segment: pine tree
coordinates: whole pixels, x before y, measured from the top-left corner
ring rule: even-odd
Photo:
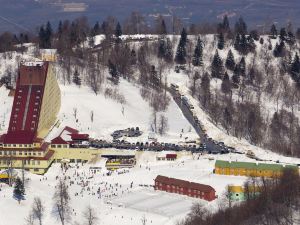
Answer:
[[[57,28],[58,39],[61,39],[63,32],[63,26],[62,21],[59,21],[58,30]]]
[[[173,60],[173,46],[171,41],[168,37],[166,40],[166,45],[165,60],[166,62],[171,63]]]
[[[14,190],[13,193],[13,197],[20,203],[21,200],[24,200],[25,190],[24,185],[21,179],[18,177],[15,182]]]
[[[161,22],[160,33],[162,35],[166,35],[167,34],[167,30],[166,25],[164,20],[163,18]]]
[[[199,39],[198,37],[196,46],[195,48],[193,57],[192,61],[194,66],[202,66],[203,64],[203,47],[202,42],[200,38]]]
[[[237,22],[236,22],[235,26],[235,30],[236,34],[246,35],[247,33],[247,26],[242,17],[241,16]]]
[[[280,33],[280,39],[281,41],[285,41],[287,37],[287,33],[285,28],[281,28]]]
[[[117,80],[118,80],[118,73],[117,68],[115,64],[110,61],[112,60],[108,60],[108,64],[109,74],[111,75],[112,79]]]
[[[271,27],[270,33],[271,37],[271,38],[275,39],[276,38],[278,34],[277,29],[274,23]]]
[[[186,48],[187,38],[187,34],[184,28],[183,27],[183,31],[182,29],[180,40],[177,48],[175,59],[176,63],[181,64],[185,64],[186,62]]]
[[[218,36],[218,48],[219,50],[223,50],[224,48],[225,42],[223,33],[221,32]]]
[[[293,61],[291,65],[291,75],[294,81],[298,83],[300,82],[300,62],[299,57],[297,52],[296,54]]]
[[[240,36],[238,33],[235,38],[234,46],[235,50],[240,51],[240,43],[241,39],[240,41]]]
[[[227,33],[230,29],[230,27],[228,17],[226,14],[223,19],[223,21],[222,25],[223,31]]]
[[[229,50],[227,56],[225,64],[226,68],[233,71],[235,67],[235,61],[234,56],[231,50]]]
[[[295,44],[296,40],[296,38],[294,34],[292,33],[294,32],[289,31],[287,35],[287,37],[286,42],[291,46]]]
[[[245,59],[246,58],[242,57],[238,65],[238,71],[239,75],[243,76],[244,78],[246,74],[246,64]]]
[[[74,83],[79,86],[81,86],[81,79],[79,75],[79,73],[77,69],[75,69],[73,76],[73,83]]]
[[[280,44],[276,43],[273,53],[274,55],[274,57],[283,57],[285,54],[285,45],[283,41],[281,41]]]
[[[236,66],[234,70],[234,72],[232,78],[233,83],[237,85],[240,83],[240,76],[238,66]]]
[[[166,54],[166,43],[164,39],[160,39],[162,40],[159,40],[158,53],[158,57],[160,58],[164,58]]]
[[[229,94],[231,91],[231,85],[228,73],[226,72],[225,72],[221,86],[221,89],[224,94]]]
[[[46,42],[45,44],[46,40],[46,35],[45,31],[44,26],[41,26],[39,32],[39,47],[42,49],[46,48]]]
[[[211,76],[217,78],[222,78],[223,68],[223,63],[218,53],[218,51],[216,51],[216,52],[213,59],[211,66]]]
[[[120,42],[121,41],[120,37],[122,36],[122,31],[120,23],[118,22],[116,26],[115,33],[116,38],[117,42]]]
[[[132,49],[130,55],[130,64],[132,65],[136,65],[137,60],[137,56],[135,51],[136,50]]]
[[[51,48],[52,31],[52,28],[50,22],[48,21],[46,26],[45,35],[45,40],[46,48]]]
[[[100,26],[98,21],[97,21],[92,29],[91,33],[93,37],[94,36],[99,35],[101,32]]]

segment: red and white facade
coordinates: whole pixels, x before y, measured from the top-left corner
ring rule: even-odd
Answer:
[[[212,201],[218,197],[215,194],[215,189],[208,185],[201,184],[187,181],[178,179],[171,178],[159,175],[160,176],[156,176],[154,189],[157,190],[180,194],[182,195],[186,195],[191,197],[203,199],[207,201]]]

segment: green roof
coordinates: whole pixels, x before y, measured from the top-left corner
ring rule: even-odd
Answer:
[[[274,164],[258,163],[246,162],[242,162],[232,161],[232,162],[220,160],[216,160],[215,167],[228,168],[245,168],[249,169],[266,170],[272,170],[277,171],[282,170],[285,168],[293,169],[297,169],[297,166],[293,165],[288,165],[284,166],[280,164]]]

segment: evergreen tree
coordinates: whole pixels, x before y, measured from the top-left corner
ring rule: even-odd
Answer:
[[[246,71],[246,64],[245,59],[246,58],[242,57],[238,65],[238,71],[239,75],[243,76],[244,77],[245,77]]]
[[[293,61],[291,65],[291,75],[294,81],[298,83],[300,82],[300,63],[298,54],[296,52],[296,54]]]
[[[257,30],[251,30],[249,34],[249,38],[251,38],[255,40],[255,41],[259,41],[260,36]]]
[[[101,29],[98,21],[97,21],[92,29],[91,33],[93,37],[94,36],[99,35],[101,33]]]
[[[285,54],[285,45],[283,41],[281,41],[280,44],[276,43],[273,53],[274,55],[274,57],[283,57]]]
[[[219,50],[223,50],[224,48],[225,42],[223,33],[221,32],[218,36],[218,48]]]
[[[81,79],[79,75],[79,73],[77,69],[75,69],[73,76],[73,83],[74,83],[79,86],[81,86]]]
[[[131,65],[136,65],[137,60],[137,56],[135,51],[133,48],[131,51],[130,57],[130,61]]]
[[[120,23],[118,22],[116,26],[115,33],[116,38],[117,42],[120,42],[121,41],[120,37],[122,36],[122,31]]]
[[[296,32],[296,37],[299,41],[300,37],[300,28],[298,28]]]
[[[239,51],[240,49],[240,43],[241,39],[240,41],[240,35],[236,35],[234,43],[234,46],[235,50]]]
[[[171,41],[168,37],[166,40],[166,45],[165,60],[166,62],[171,63],[173,60],[173,46]]]
[[[228,32],[230,29],[230,27],[228,17],[226,14],[223,19],[222,27],[224,32]]]
[[[211,66],[211,76],[217,78],[222,78],[223,68],[223,63],[218,53],[218,51],[216,51],[216,52],[213,59]]]
[[[287,37],[286,42],[291,46],[295,44],[296,40],[296,38],[294,34],[292,33],[294,32],[289,31],[287,35]]]
[[[14,190],[13,193],[13,197],[20,203],[21,200],[24,200],[25,190],[24,185],[21,179],[18,177],[15,182]]]
[[[228,73],[226,72],[225,72],[221,86],[221,89],[224,94],[229,94],[231,91],[231,85]]]
[[[274,23],[271,27],[270,33],[271,37],[271,38],[275,39],[276,38],[278,34],[277,29]]]
[[[43,49],[46,48],[46,42],[45,44],[46,40],[46,35],[45,31],[44,26],[41,26],[39,32],[39,47]]]
[[[235,61],[234,56],[231,50],[229,50],[227,56],[225,64],[226,68],[233,71],[235,67]]]
[[[61,39],[63,32],[63,26],[62,21],[59,21],[58,30],[57,28],[58,39]]]
[[[52,28],[50,22],[48,21],[46,26],[45,35],[45,40],[46,48],[51,48],[52,31]]]
[[[181,64],[185,64],[186,62],[186,48],[187,38],[187,34],[184,28],[183,27],[183,31],[182,29],[180,40],[177,48],[175,59],[176,63]]]
[[[199,39],[198,37],[196,46],[195,48],[193,57],[192,61],[194,66],[202,66],[203,64],[203,47],[202,42],[200,38]]]
[[[232,78],[233,83],[237,85],[240,83],[240,76],[238,66],[236,66],[234,70],[234,72]]]
[[[118,80],[118,73],[116,65],[114,63],[113,64],[111,60],[108,60],[108,64],[109,74],[111,75],[112,79],[117,80]]]
[[[280,33],[280,39],[281,41],[285,41],[287,37],[287,33],[285,28],[281,28]]]
[[[261,37],[259,42],[260,42],[261,45],[265,44],[264,43],[264,39]]]
[[[167,30],[166,25],[164,19],[162,19],[160,29],[160,34],[162,35],[166,35],[167,34]]]
[[[162,40],[159,40],[158,53],[158,57],[160,58],[164,58],[166,54],[166,43],[164,39],[160,39]]]
[[[242,17],[241,16],[237,22],[236,22],[235,26],[235,30],[236,34],[246,35],[247,33],[247,26]]]

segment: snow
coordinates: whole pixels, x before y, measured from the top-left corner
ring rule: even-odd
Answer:
[[[31,205],[35,196],[39,196],[45,205],[46,210],[45,225],[52,225],[56,221],[52,214],[53,200],[53,195],[57,181],[56,177],[62,177],[66,176],[71,198],[72,218],[72,224],[76,221],[82,224],[83,217],[82,213],[89,204],[95,208],[97,215],[100,219],[99,224],[104,224],[117,225],[121,223],[125,225],[130,225],[141,224],[141,219],[144,215],[147,220],[147,224],[155,224],[159,225],[168,224],[173,224],[182,219],[188,212],[193,203],[197,202],[212,209],[216,209],[225,191],[226,186],[229,184],[241,185],[246,179],[246,177],[223,176],[213,174],[215,160],[205,155],[192,155],[188,152],[184,154],[176,161],[164,161],[162,162],[154,160],[158,153],[150,152],[137,152],[140,156],[137,160],[137,167],[126,170],[130,172],[120,174],[116,171],[110,176],[106,176],[106,170],[94,173],[89,169],[97,164],[91,164],[79,165],[71,164],[71,168],[64,172],[62,172],[59,164],[54,164],[44,176],[40,176],[28,173],[24,176],[29,180],[26,184],[26,200],[19,205],[16,200],[12,198],[12,188],[2,184],[0,194],[0,216],[1,218],[0,225],[20,224],[24,224],[24,218],[29,214]],[[162,175],[201,183],[210,185],[216,189],[219,199],[211,202],[180,195],[158,191],[154,191],[152,187],[146,187],[143,185],[154,185],[154,180],[157,175]],[[214,159],[234,160],[241,159],[248,160],[245,156],[237,155],[218,155]],[[88,189],[82,185],[87,182],[91,191],[86,190]],[[96,193],[99,187],[101,191],[101,197]],[[75,184],[70,185],[70,180],[75,182]],[[129,188],[132,181],[133,187]]]
[[[188,88],[188,77],[186,74],[180,73],[171,72],[168,77],[168,82],[176,84],[179,86],[180,93],[188,97],[190,102],[194,105],[194,111],[199,119],[202,123],[209,137],[210,137],[217,141],[226,143],[225,145],[236,148],[237,150],[245,153],[249,150],[253,151],[257,157],[263,160],[267,161],[271,161],[275,162],[278,161],[282,163],[293,164],[300,164],[300,158],[287,157],[259,147],[250,144],[247,140],[243,139],[239,139],[235,137],[228,135],[225,130],[215,125],[210,118],[206,113],[200,106],[200,104],[197,99],[190,95],[190,92]],[[214,83],[214,81],[211,82]]]
[[[126,104],[122,104],[112,99],[105,97],[101,92],[99,95],[95,95],[90,88],[83,86],[80,88],[74,85],[60,85],[62,97],[62,102],[58,117],[59,121],[59,127],[55,126],[51,132],[47,137],[47,142],[58,136],[61,131],[65,126],[69,126],[78,130],[82,133],[88,133],[91,137],[100,139],[111,140],[112,138],[110,135],[113,131],[133,127],[139,127],[143,133],[142,136],[135,138],[128,138],[128,141],[148,141],[148,137],[151,132],[152,111],[148,103],[140,95],[139,88],[124,80],[121,80],[119,86],[119,93],[125,97]],[[198,138],[196,133],[181,112],[174,101],[172,100],[165,113],[163,112],[168,118],[169,129],[166,135],[161,136],[157,135],[156,137],[158,141],[167,142],[176,142],[185,141],[185,137],[188,137],[188,140],[194,140]],[[76,109],[78,122],[77,123],[74,114],[74,109]],[[91,112],[93,112],[94,116],[93,122],[90,120]],[[180,133],[183,128],[184,132],[183,136],[180,139]]]

